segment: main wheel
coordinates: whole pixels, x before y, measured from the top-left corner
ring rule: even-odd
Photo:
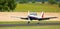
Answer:
[[[28,24],[30,24],[30,21],[28,21]]]
[[[39,24],[38,22],[37,24]]]

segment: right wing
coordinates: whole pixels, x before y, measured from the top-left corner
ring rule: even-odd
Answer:
[[[46,20],[56,18],[58,17],[47,17],[45,18],[37,18],[41,20]]]

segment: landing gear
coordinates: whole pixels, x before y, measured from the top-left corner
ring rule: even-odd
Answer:
[[[39,24],[38,22],[37,24]]]
[[[28,24],[30,24],[30,21],[28,21]]]
[[[30,24],[30,18],[28,16],[28,24]]]
[[[39,19],[37,24],[40,24],[40,20]]]

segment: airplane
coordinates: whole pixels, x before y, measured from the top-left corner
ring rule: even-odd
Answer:
[[[18,18],[26,20],[28,20],[28,24],[30,24],[30,21],[35,20],[41,21],[42,20],[48,20],[54,18],[58,18],[56,17],[44,17],[44,12],[41,13],[41,16],[37,16],[37,13],[32,12],[31,14],[28,10],[28,16],[26,17],[16,17]],[[39,25],[39,22],[38,23]]]

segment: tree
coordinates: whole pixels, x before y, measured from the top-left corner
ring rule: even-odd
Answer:
[[[49,0],[47,1],[51,4],[56,4],[56,0]]]
[[[60,7],[60,3],[59,2],[58,7]]]
[[[41,0],[42,4],[46,3],[45,2],[45,0]]]
[[[15,9],[16,5],[15,0],[0,0],[0,11],[7,11],[12,10],[13,11]]]
[[[4,4],[4,1],[2,0],[0,0],[0,11],[2,12]]]
[[[28,3],[28,0],[20,0],[19,4],[20,3]]]
[[[2,7],[3,8],[1,4],[0,6],[0,11],[2,11]]]
[[[16,5],[15,0],[9,0],[8,3],[8,5],[9,9],[13,11],[16,7]]]
[[[32,0],[32,3],[35,3],[35,0]]]
[[[24,3],[28,3],[28,0],[23,0]]]

